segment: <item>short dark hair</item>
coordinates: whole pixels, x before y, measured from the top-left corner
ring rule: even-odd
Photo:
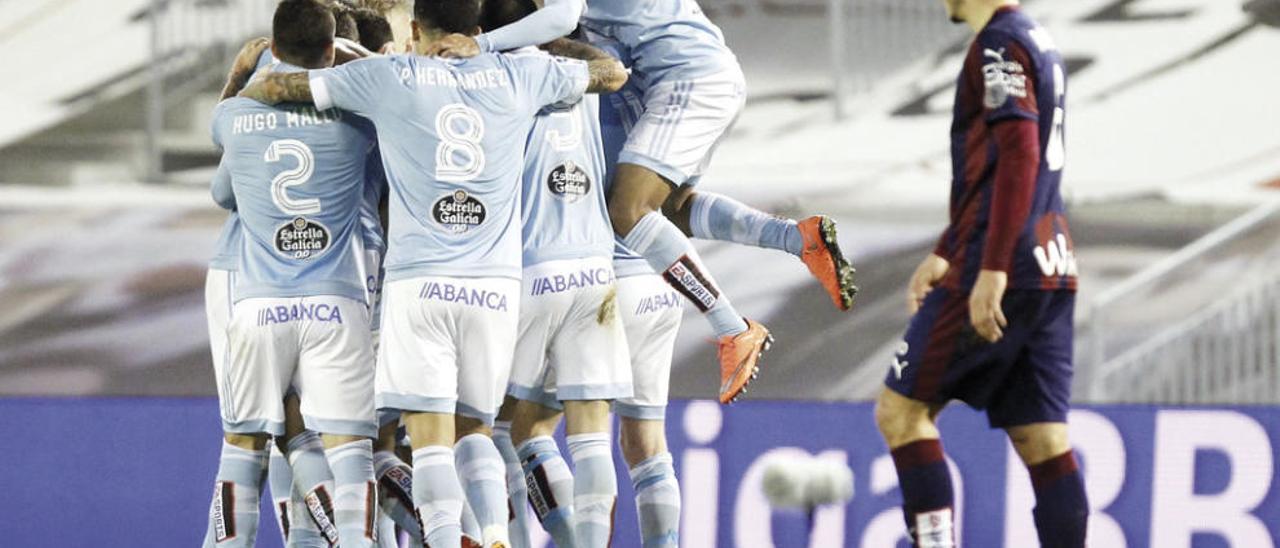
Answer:
[[[341,2],[336,2],[332,4],[331,9],[335,19],[335,33],[336,37],[342,38],[355,41],[359,40],[358,26],[353,14],[353,9],[347,5]]]
[[[414,18],[422,27],[438,30],[449,33],[457,33],[470,34],[479,24],[479,16],[480,6],[478,0],[415,0],[414,9]]]
[[[359,40],[362,46],[376,53],[386,43],[394,41],[393,31],[388,20],[376,11],[365,8],[354,10],[353,15],[358,28]]]
[[[327,50],[334,43],[335,29],[335,20],[328,5],[318,0],[282,0],[278,5],[274,14],[272,34],[273,46],[283,61],[292,64],[307,67],[321,64]]]
[[[532,0],[483,0],[480,19],[480,24],[483,30],[488,32],[515,22],[535,12],[537,7]]]

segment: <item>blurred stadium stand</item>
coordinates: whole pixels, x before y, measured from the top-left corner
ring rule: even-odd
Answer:
[[[8,106],[0,131],[0,383],[2,394],[212,395],[202,310],[203,269],[222,216],[209,204],[204,186],[218,157],[207,139],[208,116],[227,64],[243,39],[267,32],[271,0],[0,0],[0,70],[12,76],[0,85],[0,97]],[[1079,399],[1219,402],[1244,394],[1232,386],[1257,385],[1255,372],[1276,386],[1276,312],[1245,305],[1274,299],[1277,222],[1270,213],[1242,231],[1214,236],[1214,246],[1148,285],[1106,296],[1105,323],[1092,330],[1091,304],[1100,294],[1259,205],[1274,200],[1280,179],[1280,109],[1272,108],[1280,73],[1258,65],[1280,51],[1277,0],[1128,2],[1112,0],[1037,0],[1027,6],[1054,34],[1070,67],[1067,185],[1084,282],[1079,298]],[[854,314],[836,314],[797,263],[777,253],[712,243],[702,248],[718,278],[746,313],[767,319],[780,339],[751,395],[758,398],[860,400],[874,395],[907,319],[901,296],[907,276],[943,225],[947,189],[950,92],[969,31],[949,24],[936,0],[707,0],[701,5],[721,25],[748,75],[750,104],[703,184],[782,214],[830,213],[842,223],[842,245],[858,267],[863,292]],[[708,397],[713,386],[711,337],[703,322],[690,315],[679,347],[672,392],[681,397]],[[1219,342],[1244,331],[1270,343],[1270,362],[1263,347],[1218,352]],[[1241,365],[1195,396],[1182,387],[1226,363]],[[1170,353],[1186,358],[1177,366],[1160,366]],[[1275,390],[1250,397],[1278,402]],[[1095,345],[1090,332],[1105,332],[1105,344]],[[1090,382],[1126,389],[1100,391]]]

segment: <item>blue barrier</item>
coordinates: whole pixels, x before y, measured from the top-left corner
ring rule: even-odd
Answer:
[[[200,545],[220,441],[215,401],[209,399],[0,399],[0,437],[6,444],[0,474],[0,544],[8,546],[186,547]],[[684,493],[684,547],[737,546],[820,547],[899,548],[905,546],[893,465],[874,427],[870,405],[785,402],[748,402],[725,409],[709,402],[679,402],[671,405],[668,430]],[[1280,444],[1280,407],[1176,408],[1108,406],[1077,409],[1071,417],[1072,433],[1094,504],[1090,545],[1096,548],[1151,547],[1168,548],[1274,548],[1280,535],[1280,475],[1274,455]],[[1033,497],[1027,477],[1000,432],[988,430],[983,416],[959,406],[943,414],[941,425],[957,488],[963,547],[1036,547],[1030,514]],[[798,450],[846,462],[854,472],[855,498],[845,507],[820,509],[811,520],[798,512],[771,512],[758,488],[764,457]],[[627,475],[621,470],[616,547],[639,547]],[[265,505],[258,546],[279,547],[278,534]]]

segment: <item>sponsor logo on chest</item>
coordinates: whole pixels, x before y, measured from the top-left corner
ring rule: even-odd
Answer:
[[[484,223],[487,217],[487,207],[480,201],[463,190],[456,190],[451,194],[439,199],[432,208],[434,220],[452,233],[463,233]]]
[[[614,280],[612,270],[608,268],[598,268],[594,269],[588,269],[566,274],[558,274],[534,278],[530,285],[530,296],[559,293],[583,288],[611,284]]]
[[[321,224],[302,217],[298,217],[279,227],[275,233],[274,242],[276,251],[281,255],[288,258],[299,260],[307,260],[319,255],[329,248],[331,242],[330,231]]]
[[[554,168],[548,176],[547,185],[552,194],[571,203],[576,202],[589,193],[593,184],[587,172],[574,162],[570,160]]]
[[[454,303],[496,311],[508,311],[508,297],[503,293],[448,283],[429,281],[423,284],[419,295],[420,299]]]
[[[259,309],[257,316],[257,325],[262,326],[298,321],[329,322],[343,324],[343,318],[339,307],[324,303],[302,303],[298,304],[269,306]]]

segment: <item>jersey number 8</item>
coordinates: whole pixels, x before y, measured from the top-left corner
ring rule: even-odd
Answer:
[[[485,130],[483,120],[477,111],[464,105],[455,103],[446,106],[440,110],[435,119],[436,131],[440,140],[436,150],[436,178],[441,181],[458,182],[471,180],[483,172],[485,165],[485,154],[480,142],[484,136]]]

